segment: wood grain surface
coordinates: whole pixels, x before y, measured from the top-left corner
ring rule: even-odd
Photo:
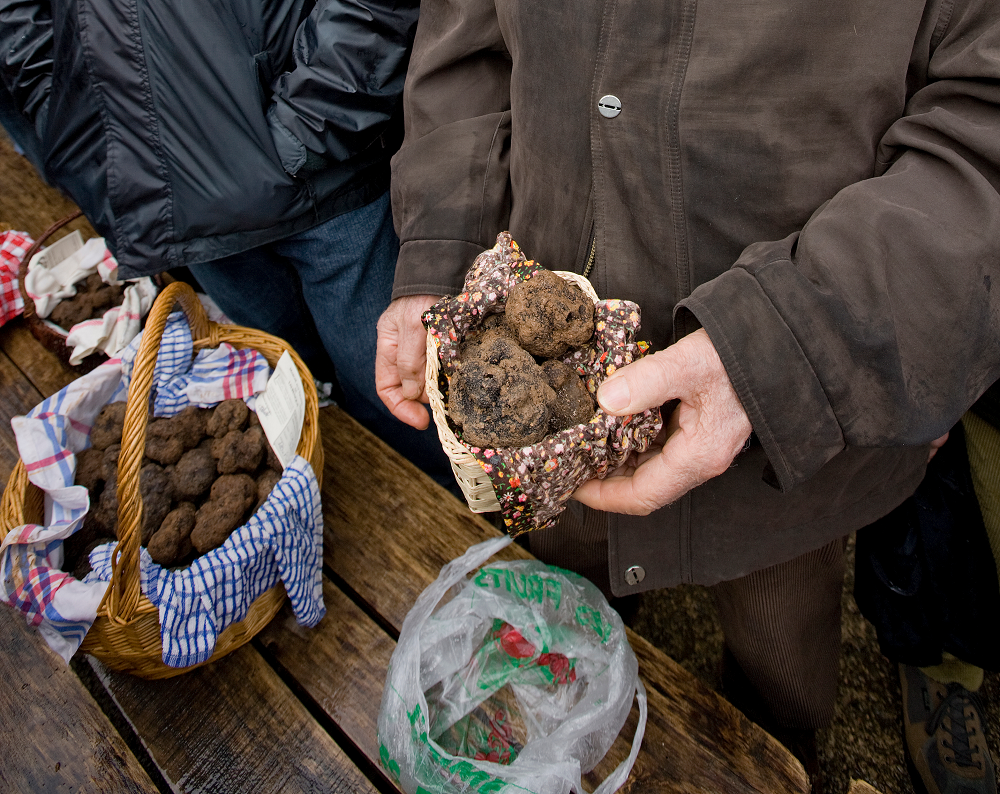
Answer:
[[[22,617],[11,609],[4,606],[0,618],[0,711],[3,716],[3,738],[0,742],[0,791],[15,794],[56,791],[114,794],[129,792],[156,794],[157,789],[107,717],[74,673],[47,645],[35,629],[28,627]]]
[[[323,791],[351,794],[377,791],[371,783],[252,646],[243,646],[215,663],[169,679],[149,681],[108,670],[91,658],[91,666],[143,741],[163,775],[181,791],[250,794],[269,792],[313,794]]]
[[[379,746],[376,736],[378,710],[390,657],[395,646],[394,640],[330,581],[324,581],[324,598],[328,613],[315,629],[300,628],[287,605],[258,636],[257,640],[271,657],[302,687],[329,718],[369,759],[379,758]]]
[[[40,394],[48,396],[62,388],[77,377],[76,373],[64,367],[56,355],[44,347],[31,333],[23,322],[15,321],[0,327],[0,349],[21,371]]]
[[[12,142],[0,128],[0,159],[3,189],[0,193],[0,230],[12,229],[27,233],[35,239],[55,222],[77,210],[76,205],[58,190],[44,183],[27,159],[15,153]],[[80,230],[85,239],[96,235],[91,225],[81,217],[53,236],[52,241],[74,230]]]
[[[437,577],[441,567],[473,544],[501,533],[448,493],[334,407],[322,410],[320,424],[325,447],[324,500],[325,522],[324,555],[330,570],[397,631],[419,593]],[[637,635],[629,631],[629,639],[638,656],[648,692],[650,714],[642,753],[626,790],[638,792],[807,792],[809,788],[802,765],[781,745],[705,685]],[[627,754],[634,724],[631,720],[611,751],[588,782],[599,780]],[[508,559],[531,556],[514,543],[499,556]],[[356,495],[368,493],[378,497],[361,500]]]

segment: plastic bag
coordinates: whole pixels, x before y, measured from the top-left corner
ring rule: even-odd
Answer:
[[[506,537],[479,543],[443,568],[438,579],[422,593],[405,619],[389,668],[378,720],[381,764],[407,794],[483,794],[511,790],[533,794],[582,793],[581,774],[590,771],[605,755],[626,722],[635,694],[641,711],[630,754],[593,794],[611,794],[625,783],[641,745],[647,714],[646,695],[622,621],[593,583],[576,574],[532,560],[493,563],[467,576],[512,541]]]

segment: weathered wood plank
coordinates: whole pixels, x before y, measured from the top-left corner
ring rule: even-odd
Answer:
[[[320,424],[326,455],[324,478],[325,563],[397,630],[418,595],[438,574],[441,567],[473,543],[499,535],[499,531],[372,436],[360,432],[352,420],[335,407],[322,410]],[[644,752],[633,774],[633,791],[757,791],[768,792],[809,791],[803,768],[784,747],[659,650],[630,631],[649,693],[650,715]],[[631,734],[626,730],[590,781],[601,778],[626,754]],[[501,555],[508,559],[531,556],[514,543]]]
[[[77,374],[63,365],[56,355],[35,338],[22,320],[18,319],[8,323],[0,328],[0,348],[22,372],[43,396],[47,397],[59,390],[76,378]]]
[[[328,459],[324,474],[325,562],[386,619],[398,628],[416,597],[446,564],[472,544],[499,536],[499,531],[374,436],[365,432],[339,408],[333,406],[320,410],[320,428]],[[531,556],[514,543],[500,555],[505,559],[527,558]]]
[[[0,733],[0,790],[7,792],[71,791],[98,794],[116,794],[120,792],[142,792],[156,794],[157,789],[118,733],[70,668],[46,646],[38,632],[28,627],[20,614],[5,605],[0,607],[0,704],[5,729]]]
[[[717,693],[706,686],[641,636],[628,630],[629,641],[639,661],[640,673],[648,689],[655,690],[663,713],[673,715],[674,722],[685,726],[689,736],[714,758],[725,758],[728,766],[755,789],[767,791],[778,781],[778,791],[809,791],[807,777],[802,766],[782,744],[749,720],[736,708]]]
[[[57,189],[44,183],[28,160],[17,154],[9,137],[0,130],[0,160],[3,164],[3,180],[4,190],[0,192],[0,229],[9,228],[28,233],[35,238],[56,221],[68,215],[77,209],[76,205]],[[91,226],[85,219],[81,218],[56,234],[53,239],[75,229],[80,229],[85,238],[96,235]]]
[[[10,423],[14,416],[22,415],[40,402],[43,397],[2,349],[0,352],[0,429],[0,493],[6,484],[12,469],[17,463],[19,456]]]
[[[323,593],[328,613],[316,628],[304,629],[298,626],[288,604],[257,637],[268,652],[296,681],[366,756],[377,763],[379,748],[376,736],[378,709],[388,666],[396,642],[326,578]]]
[[[328,614],[316,629],[306,630],[299,628],[287,606],[258,636],[266,649],[368,758],[378,760],[377,730],[378,709],[394,644],[391,638],[327,579],[323,587]],[[671,713],[668,700],[653,690],[645,743],[648,752],[642,754],[631,775],[627,792],[712,792],[716,794],[750,794],[757,791],[783,792],[801,790],[795,777],[774,789],[773,777],[756,780],[752,769],[748,771],[718,763],[718,748],[712,744],[692,744],[692,736],[678,733],[678,721],[664,717]],[[636,705],[629,721],[607,756],[586,779],[590,791],[628,755],[638,716]],[[735,730],[750,733],[758,742],[754,755],[747,759],[747,766],[760,761],[781,767],[786,752],[770,737],[739,722]],[[656,748],[670,748],[659,753]]]
[[[318,723],[251,645],[245,645],[217,662],[173,678],[149,681],[108,670],[96,660],[89,660],[95,673],[142,740],[166,780],[179,792],[217,791],[232,794],[341,792],[348,794],[377,791],[366,777]]]

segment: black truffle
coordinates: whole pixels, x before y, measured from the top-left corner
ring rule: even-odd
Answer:
[[[563,355],[568,349],[582,346],[590,340],[594,331],[594,303],[579,286],[562,278],[551,271],[542,269],[535,272],[532,277],[518,283],[511,288],[505,308],[506,322],[515,332],[520,345],[531,354],[541,358],[551,358]]]

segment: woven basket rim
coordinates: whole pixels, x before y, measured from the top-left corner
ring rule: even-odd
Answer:
[[[479,461],[468,446],[458,439],[448,422],[446,399],[438,386],[441,366],[437,339],[428,330],[426,345],[425,390],[429,400],[432,414],[443,449],[450,461],[455,477],[472,512],[496,512],[501,508],[491,481]],[[551,271],[556,275],[579,286],[596,304],[600,299],[591,283],[585,276],[569,271]]]
[[[274,366],[280,356],[274,349],[288,350],[301,376],[306,397],[305,420],[296,453],[309,460],[320,483],[322,478],[323,452],[319,434],[317,392],[310,372],[296,352],[279,338],[260,330],[210,321],[192,287],[184,282],[173,282],[158,295],[148,317],[142,345],[136,358],[126,411],[126,424],[118,466],[119,538],[113,555],[112,578],[98,609],[97,617],[80,648],[111,667],[147,678],[161,678],[176,675],[202,665],[174,668],[162,663],[158,610],[139,589],[139,547],[141,498],[138,491],[138,469],[144,449],[148,399],[155,359],[166,320],[177,301],[187,315],[196,349],[214,348],[224,341],[240,349],[254,347]],[[258,597],[243,620],[234,622],[219,635],[215,653],[204,665],[244,644],[270,620],[284,602],[281,582]],[[0,542],[25,516],[30,500],[42,492],[28,480],[23,461],[19,460],[11,474],[0,502]],[[128,640],[113,639],[126,647],[109,647],[94,639],[108,633],[138,633],[155,621],[156,637],[148,636],[140,647],[128,647]],[[241,637],[241,629],[252,620],[258,625]],[[227,633],[234,641],[222,646]],[[281,598],[272,594],[281,587]],[[143,398],[132,398],[141,392]]]

